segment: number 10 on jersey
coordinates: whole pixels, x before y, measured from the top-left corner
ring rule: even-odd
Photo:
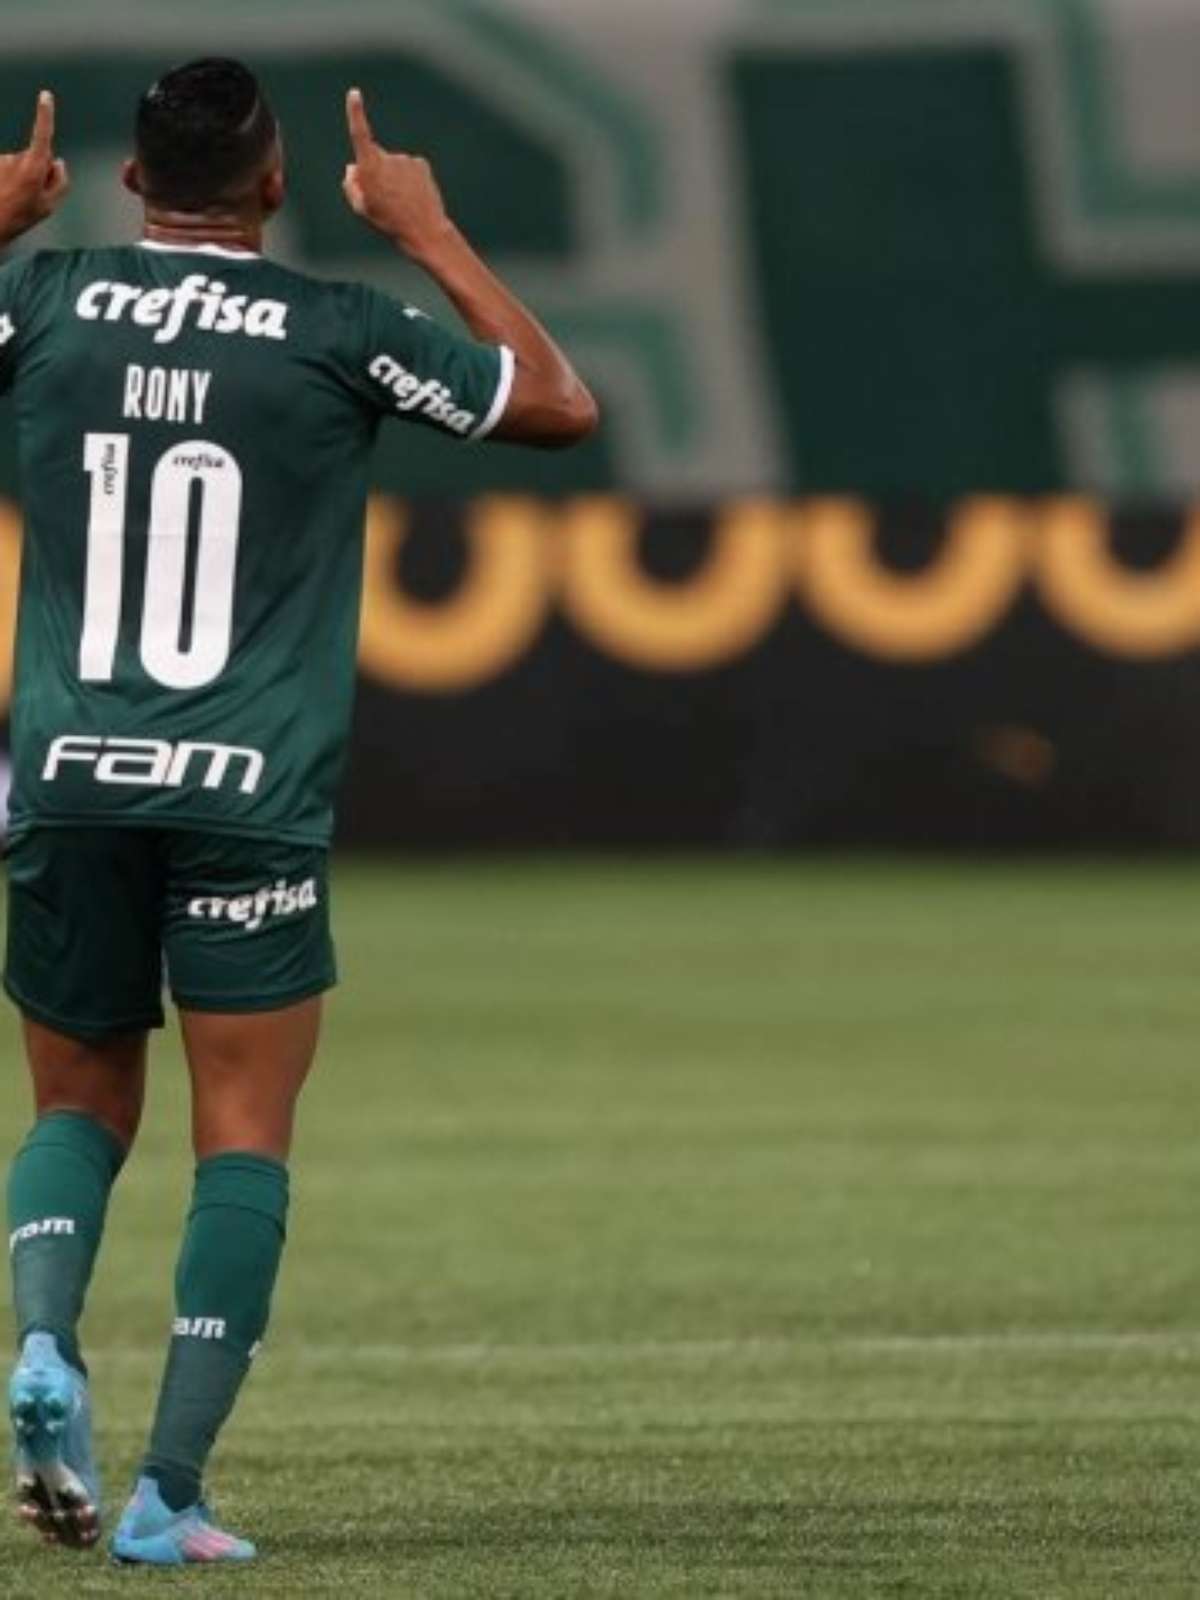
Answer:
[[[139,654],[148,676],[172,689],[196,689],[214,681],[225,667],[231,648],[234,593],[242,495],[242,473],[235,458],[221,446],[206,441],[190,441],[169,447],[156,464],[151,481]],[[79,662],[80,678],[86,682],[109,682],[113,679],[120,628],[124,581],[131,445],[130,435],[89,433],[85,438],[84,467],[91,479],[83,617]],[[188,596],[189,547],[193,520],[196,524],[190,615],[186,615]]]

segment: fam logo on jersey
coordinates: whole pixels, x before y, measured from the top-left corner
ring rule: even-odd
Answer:
[[[255,932],[268,919],[288,918],[315,908],[318,903],[318,886],[315,878],[309,878],[297,884],[289,884],[283,879],[248,894],[233,897],[207,896],[192,898],[187,907],[187,916],[193,920],[224,921],[240,925],[248,932]]]
[[[82,320],[116,322],[128,319],[138,326],[154,330],[154,342],[164,345],[176,341],[189,320],[194,328],[223,335],[240,334],[250,338],[287,339],[288,305],[275,299],[254,299],[242,294],[230,294],[226,284],[199,274],[190,274],[174,289],[150,289],[117,281],[99,280],[86,286],[76,301],[76,313]]]
[[[56,737],[50,744],[41,776],[44,782],[58,782],[64,767],[72,771],[87,769],[96,783],[154,788],[180,788],[199,777],[204,790],[222,789],[227,779],[238,779],[241,794],[255,794],[265,768],[265,756],[257,749],[204,741],[167,742],[162,740],[67,734]]]
[[[450,390],[438,380],[431,379],[423,381],[390,356],[379,354],[370,364],[368,373],[395,396],[397,410],[403,413],[419,412],[458,435],[469,435],[478,420],[474,413],[457,407]]]
[[[15,336],[16,328],[10,316],[3,313],[0,317],[0,348],[8,344]]]

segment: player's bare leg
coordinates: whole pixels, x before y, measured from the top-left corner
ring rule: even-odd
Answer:
[[[128,1152],[139,1129],[144,1101],[148,1035],[144,1031],[115,1035],[101,1041],[87,1042],[67,1036],[25,1016],[22,1023],[37,1116],[41,1118],[55,1112],[75,1112],[90,1117],[108,1129]]]
[[[8,1390],[14,1438],[18,1512],[47,1542],[85,1548],[99,1538],[99,1483],[92,1452],[89,1398],[77,1327],[103,1229],[109,1192],[138,1129],[144,1096],[146,1033],[127,1033],[92,1042],[81,1041],[27,1018],[23,1027],[38,1120],[11,1167],[8,1190],[13,1288],[20,1354]]]
[[[280,1011],[244,1014],[181,1011],[181,1024],[191,1077],[193,1101],[193,1140],[196,1157],[201,1161],[228,1151],[249,1151],[283,1162],[289,1156],[297,1101],[313,1064],[320,1031],[322,1004],[319,996]]]
[[[176,1280],[176,1322],[151,1440],[133,1498],[113,1539],[113,1555],[121,1561],[169,1565],[250,1560],[255,1548],[215,1526],[203,1502],[202,1477],[211,1448],[232,1407],[264,1330],[284,1240],[288,1190],[287,1167],[297,1100],[313,1062],[320,1026],[321,1000],[314,998],[275,1012],[243,1014],[180,1012],[192,1083],[196,1184]]]

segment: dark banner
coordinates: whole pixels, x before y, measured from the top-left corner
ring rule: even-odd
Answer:
[[[649,513],[629,499],[605,496],[554,502],[494,496],[451,508],[375,497],[369,514],[357,712],[340,817],[344,844],[405,847],[1190,846],[1200,841],[1200,511],[1113,512],[1093,499],[970,498],[947,506],[874,506],[857,498],[741,499],[703,510]],[[19,514],[0,500],[0,635],[11,626],[19,553]],[[0,671],[0,707],[9,698],[8,670]]]
[[[1200,844],[1200,520],[1176,511],[1113,515],[1092,500],[970,499],[942,509],[895,507],[883,512],[857,500],[737,501],[711,511],[645,516],[626,500],[603,498],[554,505],[502,498],[458,510],[376,501],[372,514],[359,707],[342,813],[344,842],[416,846],[1140,846]]]

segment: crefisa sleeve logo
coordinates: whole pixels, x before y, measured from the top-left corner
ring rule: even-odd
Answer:
[[[420,379],[392,357],[381,353],[372,360],[368,369],[370,376],[387,390],[394,399],[397,411],[404,413],[418,412],[455,434],[467,436],[478,421],[475,414],[458,406],[449,388],[437,379]]]

